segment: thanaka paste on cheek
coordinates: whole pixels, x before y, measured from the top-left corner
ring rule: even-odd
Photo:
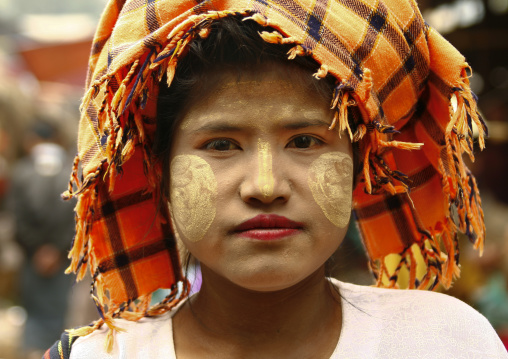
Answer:
[[[193,242],[199,241],[203,239],[215,217],[216,209],[217,182],[213,172],[209,164],[203,159],[198,156],[192,155],[178,155],[172,161],[170,167],[170,200],[174,218],[177,227],[186,239]]]
[[[331,223],[340,228],[346,227],[350,218],[352,198],[352,183],[353,163],[351,158],[348,154],[341,152],[329,152],[322,155],[313,162],[309,168],[308,183],[315,201],[320,207],[325,215]]]
[[[272,170],[272,156],[270,146],[268,142],[258,139],[258,163],[259,170],[258,184],[261,192],[264,197],[268,197],[273,194],[274,184],[274,180]]]

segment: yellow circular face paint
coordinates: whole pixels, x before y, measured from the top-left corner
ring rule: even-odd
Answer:
[[[315,201],[321,208],[326,217],[336,226],[340,228],[346,227],[350,218],[352,197],[353,163],[350,155],[342,152],[332,152],[323,154],[312,163],[309,169],[308,179],[308,183]]]
[[[174,219],[177,227],[187,240],[194,242],[201,240],[204,237],[215,217],[216,210],[217,182],[210,166],[206,161],[198,156],[192,155],[178,155],[172,161],[170,167],[170,201]]]

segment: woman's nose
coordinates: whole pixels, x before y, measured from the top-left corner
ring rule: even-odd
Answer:
[[[251,158],[247,167],[246,175],[240,189],[240,195],[244,201],[252,204],[259,203],[269,204],[273,202],[284,202],[288,200],[291,192],[290,185],[285,177],[281,168],[274,168],[278,162],[274,158],[269,142],[259,139],[257,143],[257,151]]]

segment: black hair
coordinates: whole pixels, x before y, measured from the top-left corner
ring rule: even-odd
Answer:
[[[274,28],[264,27],[252,20],[242,21],[242,17],[230,16],[214,22],[210,25],[210,35],[205,38],[198,37],[189,43],[187,52],[178,62],[173,80],[168,88],[166,77],[160,82],[157,106],[157,129],[154,141],[153,153],[158,161],[162,161],[163,177],[161,185],[161,201],[168,200],[169,182],[169,159],[171,147],[171,141],[176,125],[190,102],[197,101],[208,76],[220,70],[230,70],[239,75],[246,70],[272,63],[282,63],[290,68],[301,70],[309,76],[301,76],[302,71],[288,71],[289,75],[296,73],[303,85],[310,87],[326,99],[331,101],[336,82],[335,78],[329,75],[319,81],[310,76],[321,67],[311,56],[298,56],[289,62],[287,53],[295,45],[291,44],[274,44],[264,41],[259,33],[263,31],[272,32]],[[359,168],[357,144],[353,143],[355,174]],[[350,116],[350,126],[355,130],[357,121],[352,120],[353,116]]]

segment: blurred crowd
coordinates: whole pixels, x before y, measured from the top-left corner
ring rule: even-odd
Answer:
[[[59,196],[66,188],[76,146],[79,101],[83,91],[86,67],[95,18],[74,15],[66,18],[43,13],[49,9],[37,8],[38,17],[24,18],[24,30],[4,30],[14,23],[2,16],[2,6],[15,2],[3,1],[0,5],[0,359],[40,358],[44,350],[56,340],[64,329],[87,324],[98,316],[89,295],[89,277],[79,284],[74,283],[74,277],[62,274],[68,264],[67,255],[74,232],[73,201],[63,202]],[[503,38],[508,37],[508,0],[456,0],[443,5],[443,1],[420,1],[420,6],[427,9],[428,19],[435,19],[437,28],[447,10],[465,1],[476,4],[477,17],[465,25],[458,22],[456,30],[447,27],[451,41],[464,52],[476,72],[471,80],[480,98],[480,107],[490,127],[490,137],[485,151],[477,154],[476,161],[469,165],[477,177],[482,196],[487,232],[485,251],[481,259],[465,238],[461,238],[461,259],[462,276],[448,293],[470,304],[485,315],[508,346],[508,160],[508,45],[490,45],[479,38],[481,50],[465,39],[474,30],[489,37],[488,26],[497,26],[495,32]],[[342,280],[368,285],[372,284],[361,242],[352,225],[347,238],[335,256],[330,273]],[[65,30],[48,29],[58,21],[65,23]],[[486,53],[498,58],[498,63],[487,63]],[[105,1],[96,0],[98,10]],[[41,29],[52,30],[45,37]],[[71,36],[77,25],[77,36]],[[54,1],[55,8],[62,3]]]
[[[77,295],[81,298],[88,298],[88,285],[76,286],[72,277],[64,274],[67,264],[67,252],[74,233],[73,201],[63,202],[59,195],[68,185],[68,176],[75,150],[75,140],[78,94],[72,95],[71,87],[49,88],[36,82],[26,89],[21,86],[24,80],[17,77],[8,63],[2,63],[2,80],[0,87],[0,358],[41,358],[43,350],[52,344],[65,328],[85,324],[93,319],[96,313],[91,303],[84,309],[72,304],[71,294]],[[85,312],[89,313],[87,317],[79,317]],[[44,96],[39,96],[39,91],[44,91]]]
[[[64,39],[55,38],[53,29],[48,29],[47,21],[24,19],[26,26],[22,29],[19,23],[8,22],[2,11],[3,2],[0,7],[0,359],[40,358],[45,350],[60,336],[64,329],[87,324],[97,318],[97,312],[89,295],[89,277],[79,284],[74,283],[74,277],[63,273],[68,264],[67,254],[74,232],[73,201],[62,201],[59,195],[68,187],[69,173],[76,150],[76,140],[79,101],[82,94],[93,25],[74,36],[68,30]],[[62,18],[52,18],[53,28],[58,21],[69,21]]]

